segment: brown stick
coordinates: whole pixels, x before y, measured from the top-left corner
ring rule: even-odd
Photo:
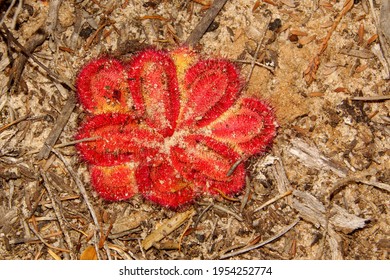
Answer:
[[[44,182],[43,184],[45,188],[52,203],[52,206],[58,222],[62,233],[68,246],[70,252],[65,254],[65,258],[69,260],[69,254],[71,259],[76,259],[76,257],[73,251],[73,246],[67,227],[64,222],[58,202],[55,198],[51,189],[48,178],[43,170],[40,171],[42,172],[40,172]]]
[[[47,36],[46,32],[42,29],[40,29],[28,40],[24,46],[23,46],[16,40],[12,34],[8,29],[4,23],[3,23],[2,27],[6,34],[8,42],[13,43],[19,48],[21,53],[16,59],[13,64],[13,66],[11,71],[11,75],[8,84],[9,89],[14,85],[18,85],[22,74],[26,64],[29,57],[32,57],[31,53],[46,40]],[[39,64],[39,62],[38,65],[43,66]]]
[[[72,94],[71,94],[61,112],[60,116],[58,117],[56,122],[54,126],[50,132],[43,146],[37,156],[37,160],[45,159],[48,157],[53,147],[58,139],[70,116],[75,107],[76,103],[76,99],[74,95]]]
[[[207,11],[205,15],[200,21],[193,31],[191,33],[187,39],[185,43],[185,44],[189,46],[193,46],[197,44],[206,31],[207,29],[214,20],[216,16],[228,0],[215,0],[212,5]]]
[[[12,73],[8,84],[9,88],[13,85],[18,85],[21,76],[27,62],[28,58],[32,59],[52,77],[61,82],[60,78],[33,56],[32,54],[36,48],[44,43],[48,36],[52,35],[56,27],[58,19],[58,13],[62,0],[52,0],[49,7],[48,16],[45,24],[41,26],[35,34],[26,42],[25,46],[23,46],[17,41],[4,23],[1,24],[1,26],[4,30],[6,34],[8,41],[13,43],[20,49],[21,53],[15,61],[13,65]],[[66,81],[62,81],[69,86],[70,83]]]
[[[102,234],[100,231],[99,222],[96,213],[92,204],[89,199],[87,192],[83,184],[79,178],[76,173],[69,164],[61,153],[54,149],[52,149],[53,152],[63,163],[68,172],[76,184],[84,200],[85,204],[86,204],[91,216],[95,227],[94,236],[95,236],[95,240],[94,244],[98,259],[100,259],[99,253],[99,248],[98,244],[100,239],[100,237]],[[110,252],[108,247],[105,243],[104,249],[105,248],[107,255],[107,256],[110,261],[111,257]]]
[[[285,234],[294,227],[295,227],[300,220],[299,218],[298,218],[289,225],[286,227],[279,233],[265,241],[258,244],[253,245],[233,252],[224,254],[219,257],[219,259],[224,259],[239,255],[240,254],[245,253],[251,250],[253,250],[261,247],[279,238]]]

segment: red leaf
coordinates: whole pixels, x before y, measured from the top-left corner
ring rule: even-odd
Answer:
[[[241,85],[238,71],[233,64],[228,61],[222,60],[202,60],[197,63],[188,69],[183,82],[184,92],[182,93],[185,97],[183,112],[182,116],[183,120],[181,127],[189,126],[195,123],[198,127],[202,127],[208,124],[217,118],[234,104],[240,93]]]
[[[183,179],[169,163],[164,162],[157,166],[152,166],[142,165],[137,170],[136,176],[139,187],[140,193],[147,199],[165,207],[175,209],[191,202],[198,195],[194,186],[193,182]]]
[[[212,133],[212,137],[231,144],[244,158],[263,152],[270,144],[276,133],[276,123],[272,109],[265,103],[259,100],[252,98],[245,98],[240,100],[237,106],[222,116],[219,120],[212,124],[210,126]]]
[[[76,83],[79,99],[84,108],[90,112],[94,113],[117,112],[128,112],[132,106],[132,99],[129,93],[129,89],[127,81],[127,74],[121,62],[116,59],[103,57],[92,61],[85,65],[78,75]]]
[[[138,193],[138,190],[134,174],[134,168],[130,163],[129,165],[123,164],[124,165],[109,166],[111,167],[101,166],[91,166],[90,170],[91,174],[91,178],[92,184],[94,188],[102,198],[107,199],[105,200],[115,201],[128,199]]]
[[[180,173],[186,179],[194,181],[199,188],[206,192],[217,194],[216,188],[227,194],[236,193],[242,189],[244,185],[245,171],[244,164],[240,163],[230,175],[229,172],[234,164],[241,159],[239,155],[228,146],[207,136],[196,135],[192,135],[185,138],[184,143],[185,148],[177,146],[172,147],[172,164]]]
[[[136,103],[136,109],[145,114],[144,116],[148,125],[153,128],[159,133],[165,137],[172,135],[175,129],[177,119],[179,112],[179,95],[176,68],[173,61],[165,52],[154,50],[146,50],[135,56],[130,63],[128,72],[130,88],[135,97]]]
[[[159,135],[154,133],[133,116],[126,114],[101,114],[89,118],[81,127],[75,139],[82,139],[96,137],[96,140],[78,143],[76,146],[80,153],[83,159],[93,164],[104,166],[110,166],[143,158],[157,154],[158,147],[163,140]]]

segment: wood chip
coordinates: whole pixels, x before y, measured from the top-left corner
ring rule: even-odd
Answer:
[[[339,166],[326,157],[315,147],[309,145],[302,140],[302,139],[291,139],[292,146],[290,149],[290,153],[295,156],[306,166],[320,170],[324,170],[323,169],[332,171],[336,174],[341,177],[345,177],[347,173],[346,169]]]
[[[170,219],[164,221],[162,225],[161,225],[144,239],[141,244],[144,250],[147,250],[153,246],[153,245],[167,236],[182,225],[185,221],[193,216],[196,212],[192,207],[191,209],[181,213],[177,213],[175,216]]]
[[[307,32],[295,29],[291,29],[293,30],[290,30],[290,34],[296,35],[299,36],[308,36],[308,33]]]
[[[367,222],[370,220],[368,219],[361,218],[353,214],[351,214],[345,209],[337,205],[334,205],[330,211],[333,216],[329,219],[331,223],[335,226],[335,229],[344,233],[344,234],[348,234],[352,232],[357,229],[365,227]]]
[[[113,227],[111,231],[111,235],[114,235],[134,229],[140,226],[141,223],[147,219],[147,213],[142,211],[138,211],[140,212],[131,213],[131,215],[125,215],[118,218],[113,225]]]
[[[390,95],[386,95],[382,96],[359,96],[351,98],[351,100],[356,101],[379,101],[377,102],[383,101],[390,100]]]
[[[294,197],[292,207],[298,211],[300,216],[305,220],[313,224],[317,228],[321,227],[325,228],[327,223],[325,214],[326,212],[325,206],[318,199],[312,195],[308,193],[296,190],[293,193]]]
[[[312,35],[310,36],[305,36],[301,38],[299,38],[298,43],[300,43],[302,45],[306,45],[308,44],[316,39],[316,35]]]

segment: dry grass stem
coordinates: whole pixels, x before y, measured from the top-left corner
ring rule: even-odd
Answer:
[[[226,213],[233,216],[233,217],[239,221],[243,221],[243,218],[238,214],[222,205],[218,204],[214,204],[213,207],[216,209]]]
[[[70,116],[74,109],[76,105],[76,100],[75,98],[72,94],[68,99],[65,105],[62,110],[60,115],[57,119],[55,124],[45,142],[43,147],[41,149],[37,156],[38,161],[39,160],[44,159],[48,157],[52,148],[58,139],[68,121]]]
[[[94,231],[95,238],[94,243],[96,252],[99,252],[99,249],[98,244],[101,236],[99,230],[100,229],[98,219],[95,211],[90,201],[86,190],[83,184],[77,175],[73,170],[66,160],[62,154],[55,149],[52,149],[52,151],[62,162],[76,184],[79,190],[82,195],[85,202],[89,210],[91,216],[93,220],[95,227],[95,233]],[[106,250],[108,257],[110,256],[109,251],[110,250]],[[99,259],[99,254],[97,254],[97,255]]]
[[[390,100],[390,95],[384,95],[382,96],[375,96],[359,97],[355,97],[351,98],[351,100],[356,101],[361,101],[374,102],[379,102],[383,101]]]
[[[296,220],[286,227],[280,232],[274,236],[261,243],[238,250],[237,251],[221,255],[219,258],[220,259],[225,259],[233,257],[247,252],[253,250],[257,249],[265,245],[270,243],[279,238],[285,234],[297,225],[300,220],[301,219],[296,219]]]
[[[253,209],[253,213],[254,213],[261,210],[267,206],[272,204],[273,203],[284,197],[288,196],[292,194],[292,191],[290,190],[282,194],[278,195],[271,199],[266,202],[254,210]]]
[[[62,214],[60,208],[57,204],[58,203],[56,199],[55,199],[52,191],[49,185],[49,181],[44,171],[41,171],[41,175],[43,179],[43,183],[46,190],[52,203],[52,206],[54,210],[56,217],[62,232],[64,234],[65,240],[69,248],[70,253],[70,257],[72,260],[76,259],[76,258],[73,251],[73,247],[74,247],[70,237],[69,232],[63,220]],[[65,255],[66,259],[70,258],[68,255]]]

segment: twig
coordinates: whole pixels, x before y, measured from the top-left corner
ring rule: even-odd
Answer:
[[[379,188],[387,191],[390,192],[390,185],[388,184],[382,183],[380,182],[370,181],[358,179],[358,183],[359,181],[360,183],[376,187],[377,188]]]
[[[29,227],[38,238],[41,242],[49,248],[63,252],[70,253],[70,250],[62,248],[60,248],[53,246],[45,241],[44,239],[35,229],[29,222],[28,225]]]
[[[264,203],[264,204],[254,210],[253,213],[254,213],[261,210],[267,206],[271,204],[284,197],[292,194],[292,190],[290,190],[282,194],[278,195]]]
[[[184,238],[187,232],[191,225],[192,221],[192,219],[189,219],[186,226],[185,227],[181,234],[179,238],[179,243],[178,250],[180,253],[182,245],[183,241]]]
[[[27,217],[26,215],[26,219],[30,219],[31,218],[38,207],[43,196],[45,192],[45,190],[41,190],[41,191],[38,197],[34,203],[35,204],[31,205],[30,212],[29,210]]]
[[[242,163],[243,159],[238,159],[231,167],[228,171],[226,175],[228,177],[232,175],[238,166]]]
[[[13,67],[11,76],[9,80],[8,87],[18,84],[28,58],[30,58],[40,67],[46,71],[49,75],[51,77],[59,82],[64,84],[68,86],[69,88],[74,90],[72,83],[63,77],[61,77],[53,72],[46,66],[42,63],[32,54],[37,47],[43,44],[49,35],[53,34],[57,23],[58,13],[59,8],[62,0],[51,0],[50,3],[46,26],[42,26],[26,43],[25,46],[21,45],[18,41],[12,34],[4,23],[1,25],[5,32],[8,40],[10,43],[12,41],[20,50],[22,54],[15,61]]]
[[[296,226],[296,225],[300,220],[299,218],[282,230],[281,232],[267,240],[263,242],[252,246],[246,247],[240,250],[230,253],[221,255],[219,258],[222,259],[224,259],[239,255],[240,254],[245,253],[252,250],[259,248],[279,238],[285,234],[289,231],[294,227]]]
[[[33,243],[40,242],[40,239],[37,237],[30,237],[28,238],[20,238],[12,239],[8,241],[9,244],[14,245],[25,243]],[[46,239],[63,235],[61,231],[57,231],[55,232],[54,232],[44,236],[40,236],[44,239]],[[38,217],[37,220],[40,220]],[[52,219],[55,220],[55,218]]]
[[[354,183],[352,182],[373,186],[380,189],[390,192],[390,185],[388,184],[383,183],[374,181],[363,180],[363,179],[352,177],[350,177],[343,180],[341,180],[330,190],[329,195],[329,199],[331,200],[340,189],[345,186],[349,184],[350,183]]]
[[[251,61],[251,65],[250,70],[247,76],[246,81],[248,84],[249,82],[249,81],[252,76],[254,69],[255,64],[256,66],[256,62],[258,55],[258,54],[261,48],[262,47],[266,32],[271,21],[271,17],[268,17],[268,21],[265,25],[261,39],[258,43],[257,47]]]
[[[25,67],[24,67],[29,57],[41,67],[50,74],[49,75],[57,79],[57,76],[53,73],[44,65],[38,60],[32,54],[37,47],[43,44],[47,37],[47,34],[40,28],[25,44],[23,47],[12,34],[5,24],[3,22],[2,27],[6,33],[7,41],[14,43],[20,50],[21,53],[15,61],[14,60],[13,66],[11,71],[11,75],[8,84],[9,89],[14,85],[18,85],[21,76]]]
[[[25,116],[24,116],[13,121],[0,127],[0,132],[1,132],[16,124],[29,118],[29,116],[27,115]]]
[[[246,175],[245,180],[246,180],[245,185],[245,193],[241,201],[240,212],[242,213],[249,199],[249,197],[251,193],[251,188],[252,190],[251,183],[248,175],[247,177]]]
[[[108,245],[108,249],[109,248],[112,250],[116,251],[117,253],[123,257],[123,259],[128,260],[130,260],[137,259],[133,257],[135,256],[130,256],[122,247],[116,244],[109,243]]]
[[[217,15],[219,12],[223,7],[227,1],[228,0],[214,0],[214,1],[211,7],[209,8],[204,16],[193,30],[187,39],[185,43],[185,44],[189,46],[193,46],[197,44],[207,30],[207,29],[214,20]]]
[[[52,202],[52,206],[54,210],[56,216],[63,235],[64,235],[66,243],[67,243],[70,250],[70,255],[71,259],[76,259],[76,257],[73,251],[73,246],[68,230],[63,221],[60,209],[57,204],[57,202],[54,198],[53,194],[50,187],[49,186],[49,182],[47,177],[43,170],[40,171],[41,175],[44,181],[44,186],[48,194],[50,199]]]
[[[99,258],[99,253],[98,255],[99,250],[98,246],[100,238],[99,223],[96,213],[91,203],[90,203],[88,195],[85,188],[83,184],[61,153],[54,149],[52,149],[52,151],[63,163],[74,181],[79,189],[89,210],[91,216],[93,220],[95,227],[95,239],[94,243],[98,258]],[[108,248],[108,247],[105,246],[107,253],[108,258],[110,259],[110,254]]]
[[[94,137],[85,138],[81,139],[72,141],[59,144],[55,145],[54,148],[60,148],[68,146],[71,146],[79,143],[88,142],[92,142],[96,140],[101,139],[101,137],[100,136],[96,136]]]
[[[263,63],[261,63],[257,61],[240,60],[233,60],[234,62],[246,64],[252,64],[252,63],[257,66],[262,67],[268,70],[273,74],[275,73],[275,72],[274,68],[271,67]]]
[[[381,101],[390,100],[390,95],[386,95],[382,96],[376,96],[360,97],[354,97],[350,99],[353,101],[369,101],[367,102],[374,101]]]
[[[0,21],[0,26],[3,25],[4,19],[6,19],[10,11],[15,4],[16,2],[16,0],[12,0],[12,1],[4,15]]]
[[[50,132],[43,146],[37,156],[38,161],[39,160],[44,159],[48,157],[52,148],[56,142],[62,132],[63,129],[68,121],[69,118],[75,107],[76,103],[76,99],[72,94],[68,99],[66,103],[61,112],[60,116],[58,117],[56,122],[54,126]]]
[[[26,43],[24,47],[16,40],[12,34],[4,24],[2,26],[6,33],[8,40],[13,42],[21,51],[23,55],[19,55],[19,56],[14,63],[12,74],[8,86],[11,87],[11,84],[17,84],[25,67],[24,66],[29,58],[30,58],[49,74],[54,79],[66,85],[71,89],[75,91],[75,89],[71,82],[64,78],[59,76],[52,71],[38,60],[33,54],[34,50],[46,40],[48,36],[53,34],[57,24],[59,8],[63,0],[52,0],[50,3],[48,15],[46,22],[46,26],[41,27]],[[75,106],[76,102],[75,97],[71,94],[61,113],[61,114],[46,140],[44,145],[37,156],[38,161],[39,160],[47,158],[50,153],[51,148],[56,142],[68,120]]]
[[[212,203],[210,203],[199,215],[193,226],[196,229],[200,221],[203,216],[214,204]]]
[[[79,143],[87,142],[91,142],[96,141],[96,140],[102,138],[97,136],[95,137],[90,137],[77,140],[66,142],[54,145],[54,146],[52,147],[56,149],[65,147],[69,146],[72,146]],[[40,149],[36,149],[31,151],[25,153],[25,157],[26,156],[38,153],[40,152]],[[0,130],[1,132],[1,127]]]
[[[242,222],[243,220],[243,218],[234,212],[228,209],[221,205],[215,204],[213,206],[214,208],[224,212],[231,215],[237,219],[238,221]]]
[[[24,4],[22,0],[20,0],[18,5],[14,13],[13,19],[11,25],[11,29],[15,29],[15,27],[17,23],[17,19],[19,15],[22,10]]]

